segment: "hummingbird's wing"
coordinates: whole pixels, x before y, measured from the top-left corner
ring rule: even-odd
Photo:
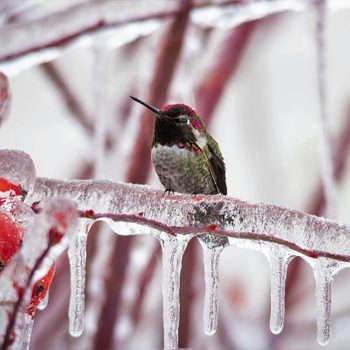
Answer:
[[[204,156],[210,173],[217,190],[217,192],[222,194],[227,195],[227,188],[225,174],[225,164],[217,142],[208,134],[208,141],[206,145],[201,149]],[[197,144],[196,147],[200,149]]]

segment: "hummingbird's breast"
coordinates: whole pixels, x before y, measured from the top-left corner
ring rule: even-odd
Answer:
[[[182,145],[176,145],[168,146],[159,144],[152,147],[152,161],[159,178],[166,189],[181,193],[196,194],[216,194],[217,192],[216,188],[211,176],[205,159],[199,150],[195,149],[190,150]]]

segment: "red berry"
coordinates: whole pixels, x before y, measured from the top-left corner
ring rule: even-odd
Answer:
[[[7,264],[11,257],[15,255],[19,248],[20,247],[22,234],[21,230],[13,220],[5,213],[0,211],[0,271]]]
[[[10,191],[12,195],[18,195],[22,196],[23,195],[21,187],[18,185],[16,185],[8,181],[7,179],[0,177],[0,192],[5,192]]]

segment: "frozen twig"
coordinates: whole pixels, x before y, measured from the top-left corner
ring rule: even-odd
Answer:
[[[350,226],[339,224],[334,221],[273,205],[263,204],[251,204],[225,196],[202,196],[180,195],[164,196],[163,191],[154,190],[146,186],[107,182],[108,181],[73,181],[69,182],[37,178],[35,191],[27,200],[45,202],[53,197],[64,196],[76,203],[83,216],[87,215],[92,220],[104,220],[110,224],[115,221],[124,222],[123,234],[150,234],[154,229],[162,231],[171,235],[207,232],[211,234],[223,235],[231,238],[257,240],[275,243],[286,246],[295,252],[312,258],[325,257],[346,262],[350,262]],[[147,201],[142,200],[147,197]]]
[[[30,22],[26,21],[4,27],[0,34],[0,41],[2,45],[0,49],[0,64],[10,63],[34,53],[40,54],[31,58],[30,64],[38,64],[49,60],[59,54],[58,49],[77,44],[80,38],[90,39],[97,34],[108,31],[116,30],[123,26],[149,21],[160,20],[176,16],[182,11],[178,7],[176,2],[167,2],[153,1],[151,5],[141,3],[131,7],[128,1],[109,2],[96,2],[72,6],[64,11],[53,13],[45,17],[39,18]],[[256,1],[256,4],[248,4],[248,13],[255,13],[250,7],[257,5],[258,11],[254,18],[265,15],[276,12],[276,5],[281,1],[275,0],[273,1]],[[236,7],[242,8],[241,4],[235,0],[226,0],[219,2],[209,3],[205,1],[194,1],[194,9],[208,8],[213,9],[220,7],[231,7],[233,12]],[[286,2],[287,6],[282,6],[279,11],[292,10],[304,5],[304,1],[297,0]],[[139,35],[144,35],[143,30],[139,30]],[[259,10],[263,6],[263,11]]]

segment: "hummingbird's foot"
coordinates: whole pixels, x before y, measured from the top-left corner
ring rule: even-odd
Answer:
[[[164,191],[164,195],[168,194],[166,193],[171,194],[171,193],[174,194],[175,192],[175,191],[169,188],[168,188]]]

